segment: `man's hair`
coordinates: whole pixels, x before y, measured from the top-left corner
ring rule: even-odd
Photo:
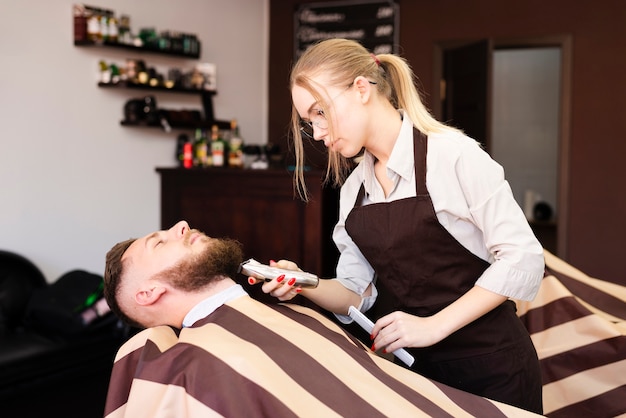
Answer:
[[[124,264],[122,261],[122,257],[131,244],[137,240],[133,238],[121,242],[112,247],[106,256],[106,261],[104,277],[104,296],[111,310],[124,322],[134,327],[143,328],[140,324],[128,317],[121,309],[117,300],[122,278],[124,274]]]

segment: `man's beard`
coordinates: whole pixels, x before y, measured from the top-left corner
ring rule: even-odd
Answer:
[[[158,274],[160,279],[170,283],[174,288],[188,292],[197,291],[204,288],[213,283],[228,277],[234,279],[243,260],[243,254],[241,245],[238,241],[230,239],[213,239],[201,253],[183,260],[176,265]]]

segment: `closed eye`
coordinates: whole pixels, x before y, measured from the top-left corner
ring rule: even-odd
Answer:
[[[146,242],[146,246],[148,247],[155,248],[163,243],[162,239],[158,233],[155,233],[148,237],[148,238]]]

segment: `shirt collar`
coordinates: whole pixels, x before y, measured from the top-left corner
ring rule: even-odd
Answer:
[[[241,285],[236,284],[210,297],[205,299],[193,307],[188,313],[183,320],[183,327],[189,327],[199,320],[209,315],[222,305],[241,296],[246,296],[247,294]]]
[[[396,175],[408,181],[410,181],[414,173],[414,157],[413,134],[413,124],[409,117],[403,110],[399,110],[403,121],[397,138],[387,164],[387,170],[390,171],[391,176]],[[364,184],[365,190],[369,195],[374,189],[376,180],[374,174],[374,156],[365,150],[363,160],[364,168]]]

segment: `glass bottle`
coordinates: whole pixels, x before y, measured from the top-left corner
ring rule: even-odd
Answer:
[[[118,41],[119,32],[118,23],[117,19],[113,16],[109,18],[108,23],[108,41],[112,43],[117,43]]]
[[[193,147],[192,143],[189,141],[183,144],[183,167],[187,169],[189,169],[193,167]]]
[[[198,167],[205,167],[208,165],[207,156],[208,148],[205,136],[204,137],[202,129],[197,128],[195,134],[195,152],[194,165]]]
[[[213,125],[212,128],[211,143],[212,165],[218,167],[223,167],[225,164],[225,157],[224,157],[226,149],[224,140],[220,137],[219,129],[217,125]]]
[[[236,119],[231,119],[231,136],[229,142],[228,165],[232,167],[237,167],[239,168],[243,166],[243,141],[240,135],[239,131],[239,127]]]
[[[100,24],[99,16],[97,15],[95,11],[91,11],[91,13],[87,19],[87,37],[91,42],[97,42],[101,39]]]

